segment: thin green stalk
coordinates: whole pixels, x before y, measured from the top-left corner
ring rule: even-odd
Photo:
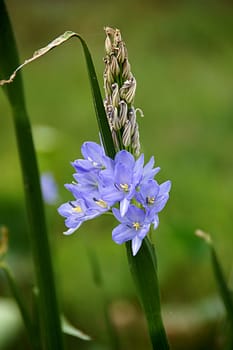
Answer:
[[[6,263],[2,262],[0,264],[0,269],[2,269],[5,274],[6,277],[13,296],[18,306],[26,329],[31,343],[32,344],[34,349],[40,349],[40,345],[39,340],[36,335],[33,323],[23,300],[19,290],[15,282],[14,276],[13,275],[10,269]]]
[[[38,168],[29,119],[25,104],[22,80],[20,74],[16,78],[14,84],[9,84],[4,88],[12,108],[13,117],[21,165],[29,224],[29,232],[36,276],[36,281],[39,291],[39,301],[40,323],[43,341],[43,349],[48,350],[63,350],[63,343],[58,306],[55,288],[54,277],[48,239],[42,198],[41,194]],[[19,64],[18,53],[12,29],[5,5],[3,0],[0,0],[0,65],[2,78],[9,75]]]

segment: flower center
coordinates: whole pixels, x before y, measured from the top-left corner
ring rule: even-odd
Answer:
[[[105,209],[109,206],[108,205],[104,200],[100,199],[99,200],[95,198],[93,198],[93,199],[97,205],[98,205],[102,208]]]
[[[128,192],[129,190],[129,185],[127,184],[120,184],[119,186],[124,192]]]
[[[147,197],[146,200],[147,204],[151,205],[155,203],[155,197]]]
[[[140,229],[141,226],[139,222],[134,222],[133,225],[133,227],[136,231]]]
[[[78,213],[82,213],[83,211],[81,207],[82,206],[77,205],[79,206],[73,207],[73,211]]]

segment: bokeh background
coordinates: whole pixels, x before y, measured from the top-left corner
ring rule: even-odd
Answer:
[[[135,106],[143,109],[145,117],[139,118],[141,142],[147,161],[153,154],[162,170],[157,177],[160,182],[171,179],[172,183],[171,197],[165,209],[160,216],[160,225],[153,236],[158,258],[162,305],[165,324],[174,349],[221,349],[226,327],[223,317],[223,308],[218,296],[207,247],[193,234],[198,227],[211,233],[226,276],[230,276],[232,265],[233,237],[232,233],[233,209],[233,98],[233,7],[231,1],[185,1],[119,0],[115,2],[100,0],[96,1],[8,0],[7,4],[14,29],[22,62],[36,50],[67,30],[76,31],[84,37],[92,53],[101,87],[102,81],[104,46],[104,25],[118,27],[127,45],[132,71],[137,80],[137,88]],[[69,349],[111,349],[104,317],[104,303],[108,305],[109,315],[121,350],[138,349],[150,349],[145,322],[128,267],[124,246],[118,246],[111,240],[111,232],[116,223],[113,218],[105,216],[86,223],[73,236],[63,237],[64,222],[57,212],[57,206],[70,199],[70,195],[64,188],[64,184],[72,181],[73,169],[69,163],[80,156],[80,145],[87,140],[98,141],[98,131],[84,58],[79,42],[74,39],[23,69],[26,99],[33,129],[41,173],[48,171],[53,173],[58,185],[59,195],[57,205],[46,205],[46,211],[60,302],[66,316],[76,326],[92,336],[95,341],[88,343],[69,337],[65,337]],[[0,90],[0,222],[10,229],[10,245],[7,259],[26,298],[30,301],[33,282],[33,273],[27,231],[27,223],[18,155],[10,109],[4,94]],[[1,312],[1,349],[28,349],[28,344],[20,319],[10,298],[10,293],[2,274],[0,274]],[[90,261],[90,251],[94,251],[102,274],[103,282],[102,288],[96,284],[93,277],[93,267]]]

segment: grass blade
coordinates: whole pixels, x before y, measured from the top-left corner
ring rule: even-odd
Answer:
[[[228,287],[227,283],[225,278],[218,258],[212,241],[209,235],[201,230],[197,230],[196,233],[197,236],[203,239],[209,248],[211,256],[212,265],[214,274],[217,284],[221,298],[225,307],[229,322],[230,322],[232,331],[231,333],[233,334],[233,302],[232,293]]]
[[[22,80],[19,74],[13,84],[4,86],[4,90],[9,100],[12,110],[15,129],[23,177],[25,194],[29,224],[29,231],[37,283],[39,290],[39,300],[40,322],[43,338],[43,345],[46,350],[63,350],[63,342],[60,321],[60,317],[57,304],[53,272],[48,239],[43,205],[40,187],[39,175],[29,119],[26,108]],[[13,32],[5,5],[3,0],[0,0],[0,71],[1,77],[8,76],[19,63],[18,54]]]
[[[161,313],[159,289],[159,284],[157,276],[157,267],[156,258],[153,246],[147,237],[143,241],[142,245],[138,253],[134,256],[132,255],[131,242],[126,242],[127,253],[129,265],[137,287],[141,300],[142,305],[144,309],[148,324],[150,336],[152,344],[154,350],[168,350],[169,346],[162,320]]]

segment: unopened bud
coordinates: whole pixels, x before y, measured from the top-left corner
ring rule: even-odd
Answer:
[[[124,146],[127,147],[130,145],[131,141],[131,124],[128,119],[124,126],[123,134],[122,137],[122,141]]]
[[[118,107],[120,99],[119,92],[119,88],[117,83],[113,83],[115,84],[112,84],[112,91],[113,89],[112,96],[112,104],[114,107]]]
[[[119,43],[122,39],[121,38],[121,34],[119,29],[116,29],[114,35],[114,37],[113,42],[115,47],[117,47]]]
[[[120,61],[118,62],[122,64],[127,57],[127,50],[124,42],[122,41],[120,43],[119,41],[117,56],[117,60]]]
[[[131,67],[129,62],[128,59],[125,59],[124,63],[123,61],[123,67],[122,76],[124,80],[126,80],[130,79],[132,75],[131,71]]]
[[[123,126],[124,126],[125,122],[126,124],[127,116],[127,105],[125,101],[121,100],[119,103],[120,110],[119,111],[119,117],[120,125]]]
[[[117,59],[115,55],[112,55],[111,58],[110,67],[113,77],[115,77],[119,75],[120,71],[119,65]]]
[[[112,45],[111,40],[109,36],[110,35],[107,35],[105,41],[105,50],[108,55],[112,52]]]

